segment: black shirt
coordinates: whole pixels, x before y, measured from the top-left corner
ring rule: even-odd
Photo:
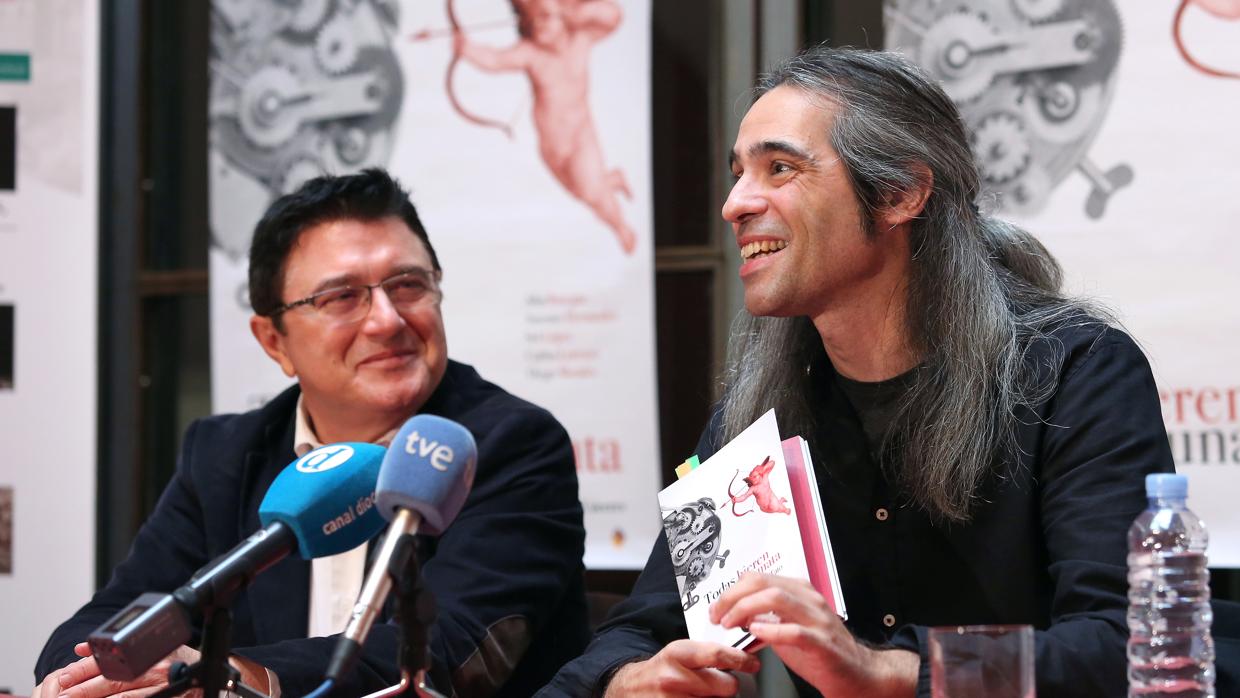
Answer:
[[[901,400],[910,386],[915,376],[915,369],[889,379],[875,382],[857,381],[837,373],[833,375],[839,389],[843,392],[859,421],[868,444],[871,459],[877,462],[879,458],[879,452],[898,412]]]
[[[1019,463],[996,471],[982,489],[971,522],[946,525],[909,504],[873,461],[863,427],[838,380],[813,380],[823,411],[816,433],[804,434],[814,449],[822,500],[849,615],[846,625],[855,636],[869,642],[917,651],[922,657],[918,695],[929,696],[928,629],[934,625],[1027,623],[1035,626],[1037,690],[1041,696],[1123,696],[1126,692],[1126,530],[1145,505],[1144,475],[1173,469],[1155,385],[1145,356],[1124,332],[1094,324],[1061,328],[1030,350],[1026,359],[1055,383],[1054,392],[1038,407],[1018,411]],[[602,690],[602,680],[619,664],[649,656],[686,633],[665,539],[659,538],[631,597],[617,606],[584,655],[565,667],[540,695],[585,695]],[[697,453],[703,460],[721,446],[717,414],[704,434]],[[817,693],[800,682],[802,696]]]

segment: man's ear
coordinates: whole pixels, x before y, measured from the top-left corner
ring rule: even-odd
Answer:
[[[909,169],[916,179],[915,183],[907,189],[889,194],[882,209],[877,214],[880,230],[889,230],[920,216],[933,188],[933,174],[925,164],[919,162],[911,165]]]
[[[274,322],[271,318],[257,315],[253,315],[250,319],[250,327],[253,334],[264,351],[270,358],[280,365],[283,372],[289,377],[296,377],[296,370],[286,350],[287,336],[276,327]]]

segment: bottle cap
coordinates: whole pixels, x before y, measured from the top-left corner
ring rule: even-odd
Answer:
[[[1188,491],[1188,479],[1184,475],[1164,473],[1153,473],[1146,476],[1146,487],[1147,497],[1154,498],[1186,498]]]

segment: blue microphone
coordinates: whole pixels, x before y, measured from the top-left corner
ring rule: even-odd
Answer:
[[[363,443],[337,443],[315,449],[290,464],[274,480],[259,507],[261,529],[195,573],[188,582],[170,594],[144,593],[88,636],[89,645],[103,675],[111,680],[132,681],[191,638],[191,617],[209,607],[224,606],[258,574],[296,550],[307,559],[342,553],[367,541],[382,529],[385,520],[375,507],[375,486],[385,451],[381,446]]]
[[[402,544],[416,532],[439,535],[450,525],[460,511],[472,486],[476,469],[477,447],[472,434],[463,426],[451,420],[431,415],[416,415],[405,423],[394,438],[383,460],[376,487],[376,504],[381,515],[392,521],[375,557],[349,621],[339,641],[326,675],[328,681],[337,682],[351,667],[392,586],[389,570]]]
[[[285,468],[272,483],[258,510],[260,521],[266,529],[283,523],[294,535],[299,555],[305,559],[329,556],[350,550],[370,540],[383,526],[382,516],[374,510],[376,485],[386,450],[376,444],[348,442],[323,446],[308,453]]]

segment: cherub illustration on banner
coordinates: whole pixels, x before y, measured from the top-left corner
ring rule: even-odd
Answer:
[[[764,461],[753,468],[750,473],[743,481],[747,487],[740,494],[732,494],[731,486],[735,481],[736,475],[729,485],[729,496],[732,506],[732,513],[736,516],[743,516],[752,513],[752,508],[742,513],[737,513],[736,505],[747,500],[752,497],[757,503],[759,509],[766,513],[777,513],[792,514],[786,499],[773,493],[769,480],[769,476],[774,467],[774,461],[768,456]]]
[[[1176,46],[1184,60],[1195,69],[1207,75],[1225,78],[1240,79],[1240,72],[1216,69],[1205,65],[1198,61],[1186,48],[1181,33],[1182,22],[1187,9],[1192,5],[1219,19],[1234,21],[1240,20],[1240,0],[1180,0],[1173,22],[1173,35]]]
[[[631,255],[636,245],[636,235],[623,216],[619,196],[632,197],[624,172],[606,166],[589,105],[589,61],[591,48],[618,28],[624,15],[615,0],[510,0],[517,19],[519,40],[507,48],[490,46],[468,39],[449,10],[456,55],[485,72],[522,71],[528,78],[533,94],[532,114],[542,159],[558,181],[569,193],[590,208],[615,234],[623,250]],[[463,110],[452,94],[449,80],[449,97],[457,111],[474,123],[509,130],[502,124],[481,119]]]

